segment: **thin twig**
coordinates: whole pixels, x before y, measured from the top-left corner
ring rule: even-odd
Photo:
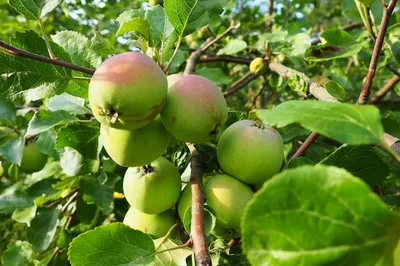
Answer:
[[[80,188],[79,186],[75,188],[74,188],[68,195],[64,197],[54,201],[52,203],[42,206],[46,208],[51,208],[55,206],[60,203],[66,199],[67,199],[74,195]]]
[[[384,7],[382,20],[378,34],[373,51],[366,79],[357,102],[359,104],[365,104],[368,100],[368,99],[372,85],[376,70],[384,40],[387,30],[389,23],[390,18],[394,8],[398,0],[391,0],[388,6]]]
[[[230,32],[234,29],[238,27],[237,26],[235,23],[232,23],[225,31],[218,36],[213,39],[207,43],[201,48],[201,52],[203,53],[208,50],[211,46],[223,38]]]
[[[312,132],[307,138],[297,151],[293,155],[289,160],[285,166],[282,168],[285,169],[288,167],[292,160],[303,155],[308,149],[311,145],[319,136],[320,135],[316,132]]]
[[[1,47],[0,51],[2,51],[11,56],[16,56],[35,60],[59,66],[71,69],[88,74],[93,75],[95,70],[84,67],[78,66],[68,62],[60,60],[52,59],[51,58],[25,51],[10,45],[2,41],[0,41],[0,47]]]
[[[265,18],[266,22],[266,32],[271,32],[273,24],[272,19],[273,14],[274,10],[273,8],[274,2],[273,0],[268,0],[268,8],[267,13]]]
[[[237,27],[233,22],[223,33],[211,40],[207,42],[206,42],[193,52],[191,54],[187,60],[186,61],[186,66],[184,72],[184,74],[189,75],[194,73],[195,71],[196,65],[198,62],[200,58],[201,54],[208,50],[211,46],[220,40],[224,37],[230,32]]]
[[[187,144],[188,147],[191,153],[191,174],[190,178],[192,194],[192,208],[191,231],[191,238],[193,242],[193,247],[197,264],[203,266],[211,265],[211,260],[210,255],[208,249],[207,241],[205,232],[204,217],[204,197],[202,183],[203,185],[202,176],[202,163],[200,159],[200,156],[193,144]]]
[[[175,57],[176,56],[179,49],[182,41],[183,39],[182,35],[180,35],[178,39],[178,41],[174,51],[167,65],[164,69],[165,70],[163,70],[165,74],[167,74],[172,64]]]
[[[205,56],[207,57],[203,57],[198,60],[199,63],[216,62],[221,62],[219,61],[225,62],[229,62],[243,64],[250,64],[252,60],[252,59],[240,57],[228,56]]]
[[[387,81],[384,87],[377,91],[371,99],[369,99],[368,103],[371,104],[375,104],[381,101],[382,98],[398,84],[400,80],[400,77],[398,76],[393,76],[391,79],[387,80]]]
[[[252,81],[258,78],[258,76],[253,74],[249,71],[232,85],[229,89],[223,92],[224,97],[226,98],[235,93],[239,90],[244,87]]]
[[[62,252],[62,250],[60,248],[56,247],[53,252],[51,256],[45,265],[48,266],[51,264],[51,263],[60,252]]]

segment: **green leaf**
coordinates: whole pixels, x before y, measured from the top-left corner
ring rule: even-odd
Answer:
[[[339,29],[328,29],[321,34],[320,38],[327,43],[321,45],[311,46],[305,53],[304,58],[310,62],[314,62],[330,60],[340,58],[344,58],[358,54],[364,45],[356,41],[350,34],[343,30]]]
[[[28,227],[30,226],[31,222],[34,218],[36,214],[36,209],[37,209],[36,205],[33,205],[33,206],[25,208],[19,208],[14,211],[11,218],[18,222],[22,223],[26,223]]]
[[[216,217],[208,206],[207,205],[204,209],[204,218],[205,234],[208,235],[213,231],[216,225],[217,220]],[[191,229],[192,209],[190,205],[185,211],[184,216],[182,220],[183,225],[186,232],[190,233]]]
[[[111,54],[113,54],[115,53],[113,48],[102,36],[102,35],[98,32],[93,33],[95,34],[91,39],[91,45],[90,47],[92,51],[103,57],[105,57]]]
[[[16,109],[13,103],[9,102],[0,102],[0,124],[3,125],[11,125],[15,124],[16,120]]]
[[[121,223],[113,223],[98,227],[96,229],[85,232],[74,239],[70,245],[68,255],[70,261],[72,266],[91,265],[107,266],[128,265],[148,265],[154,261],[154,256],[151,255],[155,252],[154,243],[150,236],[140,231],[131,228]]]
[[[45,110],[40,110],[35,113],[33,117],[30,121],[28,127],[26,135],[36,135],[43,132],[47,131],[55,126],[64,124],[77,119],[66,111],[61,110],[52,112]]]
[[[50,209],[46,208],[39,208],[35,218],[33,219],[30,227],[28,228],[26,233],[27,239],[33,246],[36,252],[40,252],[46,250],[49,246],[54,237],[59,221],[58,217],[60,213],[60,211],[54,208]]]
[[[58,160],[60,156],[58,152],[54,147],[54,144],[56,136],[54,130],[50,130],[40,133],[36,143],[41,152],[54,158]]]
[[[346,171],[337,167],[321,166],[306,166],[287,170],[267,181],[248,204],[242,222],[242,238],[244,251],[252,265],[290,266],[295,265],[374,265],[386,266],[393,265],[393,251],[399,239],[400,233],[400,217],[391,212],[386,204],[363,182]]]
[[[165,10],[171,23],[174,27],[177,32],[179,36],[185,36],[195,31],[195,30],[208,24],[214,14],[218,15],[223,12],[223,7],[230,1],[226,0],[216,0],[212,1],[206,0],[165,0],[164,3]]]
[[[55,141],[55,148],[60,149],[60,162],[63,169],[66,174],[71,176],[78,175],[82,175],[90,173],[97,173],[100,163],[99,156],[100,148],[98,144],[99,128],[97,124],[74,124],[69,124],[60,129]]]
[[[288,82],[288,84],[291,89],[292,90],[296,92],[301,96],[305,96],[309,86],[308,85],[307,81],[301,76],[296,73],[294,73],[289,77]]]
[[[303,127],[340,142],[354,145],[365,144],[376,144],[380,142],[383,135],[383,128],[380,121],[380,116],[379,109],[373,106],[362,106],[353,104],[341,103],[333,103],[317,101],[306,101],[294,100],[285,102],[270,110],[256,110],[257,116],[266,123],[272,126],[282,127],[294,123],[298,123]]]
[[[346,93],[344,89],[341,85],[334,81],[330,80],[324,84],[324,86],[330,95],[339,100],[342,101],[345,99],[346,95]]]
[[[97,204],[103,211],[106,215],[111,213],[114,207],[113,193],[115,189],[115,183],[121,179],[118,174],[112,173],[103,172],[100,176],[96,177],[90,176],[80,180],[80,186],[84,194],[83,198],[87,204]]]
[[[49,1],[41,0],[8,0],[9,4],[18,12],[23,15],[28,19],[33,20],[37,20],[40,18],[42,18],[47,14],[56,8],[62,1],[63,0],[47,0]]]
[[[354,175],[361,178],[367,183],[372,186],[380,183],[388,177],[390,172],[388,167],[381,159],[373,150],[373,147],[366,145],[361,146],[357,146],[343,145],[319,163],[326,165],[333,165],[345,169]]]
[[[20,165],[22,159],[23,151],[25,143],[25,139],[23,135],[21,135],[16,139],[12,139],[0,146],[0,155],[8,161],[15,164]]]
[[[389,42],[388,42],[390,46],[390,50],[391,50],[393,56],[399,65],[400,63],[400,41],[398,41],[393,43]]]
[[[377,0],[356,0],[358,1],[365,5],[366,6],[368,6],[375,2]]]
[[[232,55],[237,53],[247,48],[247,44],[246,42],[242,40],[238,40],[234,39],[234,40],[229,41],[227,45],[218,51],[217,55]]]
[[[34,201],[26,192],[17,190],[10,193],[0,195],[0,213],[11,213],[15,211],[16,209],[21,208],[25,208],[30,207],[34,205]]]
[[[75,64],[80,66],[96,68],[102,61],[102,57],[91,48],[91,41],[85,36],[80,33],[73,31],[61,31],[56,34],[52,36],[53,41],[65,50],[71,57],[71,61]]]
[[[161,6],[157,5],[151,9],[146,11],[145,18],[149,26],[149,43],[151,47],[158,47],[159,45],[164,43],[165,39],[171,35],[175,31],[172,25],[169,21],[167,15],[165,11]]]
[[[186,260],[186,258],[192,254],[192,250],[189,248],[181,248],[170,251],[159,253],[155,256],[155,264],[153,265],[168,265],[181,266],[185,266],[187,265]],[[159,245],[157,252],[163,251],[163,250],[175,248],[181,245],[182,245],[182,243],[178,243],[176,240],[172,240],[169,238],[163,242],[163,238],[159,238],[154,240],[154,244],[157,248]]]
[[[3,253],[2,258],[2,264],[5,266],[29,266],[33,265],[32,263],[34,255],[34,252],[31,244],[25,241],[18,240],[13,243],[8,244],[7,246],[7,250]]]
[[[196,69],[196,74],[204,77],[208,79],[217,85],[227,85],[232,83],[232,79],[226,74],[225,74],[221,68],[212,68],[204,67],[197,70]]]
[[[142,37],[146,40],[149,40],[149,25],[147,21],[145,20],[144,15],[145,14],[143,10],[132,9],[126,11],[121,14],[120,15],[116,20],[120,25],[120,26],[116,34],[116,36],[118,36],[128,32],[133,32]]]
[[[0,100],[19,101],[33,101],[55,95],[57,93],[62,93],[65,89],[72,78],[70,69],[60,67],[50,64],[35,60],[29,59],[22,57],[11,56],[4,53],[0,53],[0,74],[8,74],[6,79],[0,78]],[[17,32],[15,38],[11,39],[11,45],[30,52],[48,57],[48,51],[44,40],[37,35],[34,31],[27,31],[23,33]],[[50,42],[53,52],[59,60],[70,61],[70,57],[61,47],[54,43]]]

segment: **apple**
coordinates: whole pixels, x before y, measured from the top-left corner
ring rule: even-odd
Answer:
[[[228,127],[222,134],[219,140],[217,148],[217,155],[218,161],[222,169],[227,173],[247,183],[257,185],[261,184],[278,172],[282,165],[284,158],[284,147],[282,139],[279,133],[274,129],[257,122],[249,120],[243,120],[235,123]]]
[[[123,182],[123,189],[125,197],[131,206],[143,212],[150,214],[155,214],[163,212],[173,207],[179,198],[181,190],[181,183],[180,174],[177,168],[169,161],[162,157],[160,157],[153,162],[147,165],[140,167],[130,168],[126,171]]]
[[[163,6],[163,0],[149,0],[149,3],[150,7],[155,7],[153,6],[159,5]]]
[[[206,78],[196,75],[184,75],[175,79],[174,82],[169,82],[168,94],[166,103],[161,113],[161,120],[169,133],[174,137],[179,140],[198,144],[203,143],[208,141],[217,134],[221,125],[224,124],[227,118],[227,105],[223,95],[219,88]]]
[[[250,64],[250,71],[255,75],[263,75],[267,73],[267,68],[264,62],[263,58],[259,57],[256,57],[258,58],[253,59]]]
[[[21,160],[20,168],[26,173],[30,173],[37,172],[43,169],[47,162],[47,155],[44,154],[40,151],[35,142],[30,142],[24,147],[23,151],[22,162]]]
[[[89,102],[95,118],[101,123],[113,128],[126,129],[136,129],[145,126],[157,116],[165,104],[167,92],[167,81],[164,73],[157,63],[147,56],[139,52],[126,52],[112,57],[108,59],[97,68],[91,79],[89,87]]]
[[[164,212],[157,214],[148,214],[140,211],[132,207],[130,207],[126,214],[124,218],[123,223],[133,228],[134,229],[139,230],[145,233],[150,234],[158,238],[166,235],[169,230],[175,223],[175,216],[173,210],[168,210]]]
[[[212,177],[205,182],[204,191],[207,205],[213,210],[217,218],[221,228],[227,229],[229,228],[240,232],[240,223],[241,217],[249,200],[251,199],[254,193],[248,185],[235,178],[225,174],[220,174]]]
[[[125,167],[133,167],[148,164],[160,157],[168,147],[171,137],[162,124],[158,116],[146,126],[135,130],[119,129],[113,128],[103,124],[101,124],[100,135],[104,148],[112,159],[118,164]]]
[[[192,204],[192,197],[191,186],[189,182],[182,191],[178,202],[177,207],[178,214],[181,220],[183,220],[186,212],[191,206]]]

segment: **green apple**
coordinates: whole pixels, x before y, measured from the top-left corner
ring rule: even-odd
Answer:
[[[162,124],[158,116],[146,126],[135,130],[119,129],[113,128],[103,124],[101,126],[100,135],[105,149],[111,158],[118,164],[125,167],[133,167],[148,164],[160,157],[168,147],[171,137]]]
[[[284,147],[282,139],[279,133],[274,129],[250,120],[243,120],[235,123],[228,127],[222,134],[219,140],[217,148],[217,155],[218,161],[222,169],[227,173],[247,183],[256,185],[261,184],[278,172],[282,165],[284,158]]]
[[[177,207],[178,214],[181,220],[185,219],[184,218],[185,212],[191,207],[192,203],[192,197],[191,186],[189,182],[182,191],[178,202]]]
[[[254,193],[253,192],[248,185],[235,178],[225,174],[220,174],[210,178],[210,179],[205,182],[204,191],[207,205],[213,210],[222,228],[226,229],[231,228],[240,231],[240,223],[241,217],[249,200],[251,199]]]
[[[153,7],[157,5],[161,5],[162,6],[163,4],[163,0],[149,0],[149,3],[150,7]]]
[[[221,125],[224,124],[227,118],[227,105],[223,95],[219,88],[215,86],[212,82],[205,78],[197,75],[185,75],[169,85],[167,100],[165,105],[161,113],[161,119],[168,132],[174,137],[179,140],[198,144],[203,143],[208,141],[217,134]]]
[[[133,228],[134,229],[139,230],[145,233],[150,234],[158,238],[166,235],[169,230],[175,223],[175,216],[173,210],[168,210],[164,212],[157,214],[148,214],[140,211],[132,207],[130,207],[126,214],[124,218],[123,223]]]
[[[250,64],[250,71],[255,75],[263,75],[267,73],[267,67],[264,62],[263,58],[260,57],[254,58]]]
[[[95,118],[101,123],[113,128],[126,129],[136,129],[145,126],[157,116],[165,104],[167,93],[167,81],[164,73],[157,63],[147,56],[139,52],[127,52],[112,57],[108,59],[99,66],[92,77],[89,87],[89,102]]]
[[[159,157],[158,159],[151,163],[142,167],[128,168],[125,174],[123,182],[123,189],[125,197],[131,206],[143,212],[150,214],[157,214],[172,208],[179,198],[181,190],[181,183],[180,174],[177,168],[169,161],[163,157]]]
[[[23,151],[22,162],[21,160],[20,169],[21,169],[26,173],[30,173],[37,172],[43,169],[47,162],[47,155],[44,154],[40,151],[35,142],[30,142],[24,147]]]

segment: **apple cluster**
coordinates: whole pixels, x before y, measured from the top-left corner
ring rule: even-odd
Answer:
[[[220,89],[207,79],[197,75],[174,74],[167,77],[158,65],[150,58],[140,52],[127,52],[109,58],[94,72],[89,88],[89,102],[95,118],[101,123],[101,141],[109,156],[118,164],[128,168],[124,176],[123,190],[130,207],[124,219],[124,223],[157,237],[162,237],[175,222],[174,207],[176,203],[179,216],[183,220],[191,205],[191,188],[188,184],[182,191],[179,171],[171,162],[161,156],[173,139],[188,143],[201,144],[209,141],[216,136],[227,119],[227,104]],[[283,143],[279,133],[275,130],[255,121],[243,120],[233,124],[224,131],[219,140],[217,150],[218,161],[224,173],[213,176],[205,181],[204,188],[206,203],[213,211],[217,219],[217,224],[212,233],[220,237],[229,238],[238,236],[240,229],[240,219],[247,203],[252,197],[254,193],[250,185],[259,185],[279,171],[283,161]]]

